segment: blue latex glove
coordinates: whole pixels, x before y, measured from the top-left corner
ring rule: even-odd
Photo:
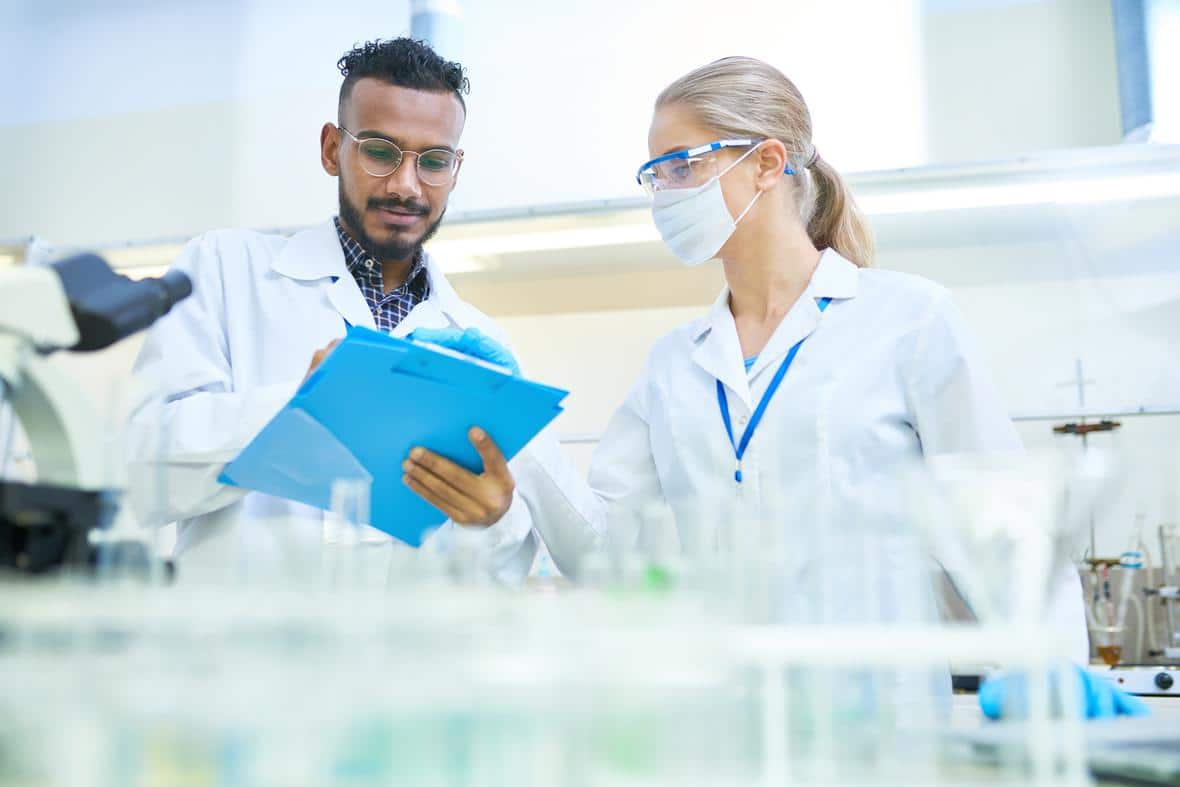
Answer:
[[[1076,705],[1088,719],[1109,718],[1122,715],[1133,716],[1148,716],[1149,711],[1145,703],[1137,697],[1121,690],[1103,678],[1095,676],[1076,665],[1071,665],[1071,671],[1067,673],[1067,680],[1077,693]],[[984,715],[991,719],[1027,717],[1026,677],[1019,673],[1008,673],[990,678],[979,688],[979,703]],[[1051,690],[1054,697],[1058,695],[1061,673],[1056,671],[1051,678]]]
[[[434,329],[428,328],[420,328],[411,332],[407,338],[416,341],[438,345],[508,369],[516,376],[521,376],[520,368],[511,353],[501,344],[474,327],[470,327],[461,331],[455,328]]]

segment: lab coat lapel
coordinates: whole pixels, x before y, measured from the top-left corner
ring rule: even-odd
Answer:
[[[292,235],[271,264],[272,271],[299,281],[316,282],[334,308],[348,324],[375,329],[375,323],[366,301],[351,273],[348,271],[334,222],[328,221]]]
[[[337,277],[334,281],[326,282],[322,285],[326,288],[327,297],[331,304],[349,325],[376,330],[375,320],[365,298],[352,274],[346,271],[344,275]]]
[[[750,378],[756,377],[763,369],[770,365],[777,366],[795,344],[806,339],[819,326],[821,313],[809,287],[783,319],[758,357],[749,374]]]
[[[751,393],[743,361],[735,324],[728,305],[729,293],[726,289],[719,297],[709,313],[699,324],[694,339],[696,346],[692,354],[692,361],[711,377],[719,381],[743,402],[747,410],[752,410]]]

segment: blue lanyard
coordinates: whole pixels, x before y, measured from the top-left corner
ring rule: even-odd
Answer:
[[[743,480],[742,469],[742,460],[748,446],[771,400],[777,391],[806,337],[797,342],[790,350],[775,374],[749,422],[741,438],[740,443],[735,442],[727,398],[723,384],[720,380],[716,381],[717,398],[722,418],[727,434],[735,452],[737,463],[734,475],[735,481],[740,484]],[[821,298],[817,304],[820,311],[824,311],[831,301],[831,298]]]

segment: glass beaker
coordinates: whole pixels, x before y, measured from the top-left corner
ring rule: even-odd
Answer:
[[[1117,625],[1103,626],[1093,624],[1090,628],[1090,634],[1098,654],[1103,663],[1112,667],[1118,665],[1121,661],[1125,631],[1125,627]]]

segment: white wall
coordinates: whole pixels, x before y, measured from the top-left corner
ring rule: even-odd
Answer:
[[[655,95],[678,75],[719,57],[741,53],[763,58],[789,74],[812,103],[817,133],[830,160],[850,169],[894,167],[924,159],[919,10],[913,0],[796,0],[792,2],[746,2],[720,13],[716,4],[681,0],[600,0],[591,6],[565,6],[545,0],[520,0],[505,4],[468,3],[468,52],[474,83],[466,144],[473,156],[459,202],[465,208],[488,208],[639,195],[631,176],[648,155],[646,137]],[[848,58],[874,64],[871,69],[845,68]],[[888,118],[864,134],[866,117]],[[514,156],[560,165],[530,167]],[[478,45],[476,35],[497,43],[492,48]]]
[[[938,162],[991,159],[1034,150],[1112,144],[1121,138],[1114,34],[1110,0],[925,0],[922,70],[927,87],[926,128],[929,160]]]
[[[0,182],[5,183],[0,221],[0,239],[35,234],[59,243],[91,244],[189,235],[218,226],[267,227],[301,225],[321,220],[336,206],[334,184],[318,167],[318,131],[324,120],[332,120],[339,81],[335,60],[356,41],[408,32],[408,2],[357,1],[346,7],[270,0],[210,0],[182,2],[52,0],[19,3],[0,33],[0,64],[6,75],[0,112]]]
[[[1115,141],[1119,133],[1106,0],[965,3],[946,0],[759,0],[725,10],[699,0],[601,0],[591,5],[543,0],[488,2],[466,2],[463,54],[473,85],[465,143],[469,156],[452,211],[491,209],[637,195],[630,175],[644,156],[651,103],[661,86],[690,68],[724,54],[745,53],[765,58],[795,78],[811,105],[817,142],[826,159],[849,172]],[[88,244],[189,235],[214,226],[298,226],[322,220],[335,206],[335,184],[318,168],[317,139],[321,123],[334,118],[337,57],[356,41],[408,32],[408,3],[361,0],[340,5],[251,0],[7,2],[0,38],[0,149],[1,239],[36,234],[57,242]]]
[[[956,292],[957,300],[978,332],[1004,397],[1014,411],[1061,408],[1064,412],[1077,405],[1074,359],[1081,359],[1088,384],[1085,392],[1087,404],[1112,407],[1179,407],[1180,372],[1172,362],[1180,345],[1180,267],[1170,274],[1077,280],[1072,282],[964,288]],[[1137,513],[1143,512],[1151,529],[1161,521],[1177,521],[1180,510],[1180,416],[1123,418],[1121,431],[1089,437],[1091,447],[1105,449],[1117,456],[1122,475],[1096,521],[1098,550],[1107,557],[1125,550]],[[1075,454],[1084,449],[1079,437],[1054,435],[1050,429],[1065,419],[1018,424],[1025,443],[1030,449],[1057,448]]]

